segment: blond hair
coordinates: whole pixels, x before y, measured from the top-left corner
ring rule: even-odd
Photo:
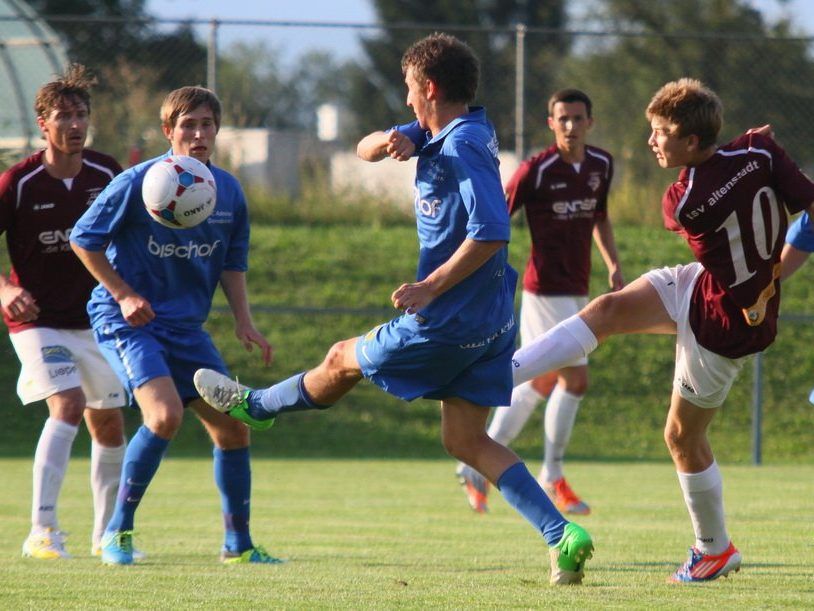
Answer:
[[[683,78],[676,81],[668,82],[656,92],[647,107],[646,116],[649,121],[656,116],[666,119],[678,127],[678,136],[696,135],[699,139],[699,148],[704,149],[714,145],[723,122],[723,108],[719,97],[699,80],[690,78]]]
[[[161,105],[160,114],[162,125],[169,128],[174,128],[179,116],[186,114],[201,106],[206,106],[212,111],[216,127],[220,129],[221,115],[221,104],[216,94],[211,90],[198,86],[186,86],[170,92],[165,98]]]

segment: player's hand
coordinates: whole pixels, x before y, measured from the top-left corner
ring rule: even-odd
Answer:
[[[395,129],[388,133],[388,144],[386,148],[386,152],[390,157],[399,161],[405,161],[410,159],[415,151],[415,145],[409,138]]]
[[[421,282],[413,283],[403,284],[392,293],[391,300],[395,308],[402,310],[408,314],[413,314],[427,306],[433,300],[435,296],[427,285]]]
[[[124,319],[133,327],[138,327],[143,326],[150,322],[155,318],[155,314],[149,302],[138,294],[133,294],[120,298],[118,302]]]
[[[621,270],[617,269],[609,273],[609,285],[612,291],[617,291],[622,289],[625,285],[624,279]]]
[[[759,127],[754,127],[747,130],[746,134],[758,134],[766,136],[770,138],[774,139],[774,133],[771,124],[766,124]]]
[[[14,322],[30,322],[37,319],[40,310],[33,297],[28,291],[19,286],[8,283],[0,290],[0,303],[5,314]]]
[[[260,348],[264,365],[269,366],[273,359],[273,348],[263,335],[252,325],[245,325],[236,327],[235,334],[237,338],[248,352],[252,352],[255,344]]]

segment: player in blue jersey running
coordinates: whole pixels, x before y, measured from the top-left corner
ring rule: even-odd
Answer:
[[[268,428],[279,413],[330,407],[365,377],[390,393],[407,400],[423,397],[442,401],[442,440],[449,454],[473,466],[497,486],[508,502],[540,531],[551,549],[552,584],[581,583],[585,561],[594,549],[588,532],[563,518],[521,460],[507,448],[492,440],[484,430],[490,406],[508,403],[512,389],[511,359],[516,333],[513,302],[517,273],[506,263],[510,224],[498,170],[496,135],[482,108],[469,108],[478,86],[479,63],[470,48],[452,36],[436,33],[415,43],[401,58],[407,91],[407,103],[418,118],[413,123],[370,134],[361,140],[356,151],[363,160],[378,161],[388,157],[403,160],[418,156],[415,204],[420,251],[416,282],[402,284],[392,294],[392,303],[405,313],[359,337],[335,343],[319,366],[265,389],[249,391],[217,371],[201,370],[194,377],[200,394],[214,407],[256,428]]]
[[[102,545],[102,562],[122,565],[131,563],[134,514],[170,442],[181,425],[185,405],[192,408],[214,442],[214,473],[221,498],[226,533],[220,559],[227,563],[279,563],[251,540],[249,529],[250,490],[249,429],[241,423],[223,415],[200,400],[193,385],[194,370],[205,366],[224,373],[229,372],[208,334],[203,329],[217,284],[221,284],[235,320],[235,334],[248,351],[257,345],[266,365],[271,361],[272,347],[255,327],[249,310],[245,277],[249,239],[247,204],[237,179],[209,162],[220,123],[221,105],[214,93],[201,87],[185,87],[169,93],[161,107],[162,130],[171,145],[171,153],[191,156],[209,165],[217,186],[217,202],[214,212],[204,223],[189,229],[171,229],[154,222],[147,213],[141,195],[142,178],[155,159],[136,166],[115,177],[75,225],[71,238],[72,248],[100,284],[93,292],[87,308],[97,343],[142,412],[143,424],[127,446],[116,507],[106,529]]]

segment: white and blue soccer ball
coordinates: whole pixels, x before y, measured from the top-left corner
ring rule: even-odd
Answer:
[[[193,157],[178,155],[172,155],[154,163],[145,174],[142,187],[142,198],[146,208],[153,220],[167,227],[175,229],[194,227],[207,219],[213,213],[216,203],[216,187],[214,177],[206,165]]]

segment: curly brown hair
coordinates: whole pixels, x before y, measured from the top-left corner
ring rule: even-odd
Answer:
[[[187,86],[172,91],[167,95],[161,105],[160,114],[162,125],[171,128],[175,127],[178,117],[192,111],[201,106],[207,106],[212,112],[216,127],[220,128],[222,110],[220,100],[214,92],[206,88],[198,86]]]
[[[408,68],[412,67],[415,78],[420,82],[429,79],[437,85],[443,94],[445,101],[455,103],[470,103],[474,98],[477,90],[479,77],[479,62],[473,51],[468,45],[451,35],[436,32],[414,43],[404,54],[401,61],[402,71],[406,75]]]
[[[668,120],[678,127],[677,136],[682,137],[695,134],[699,139],[699,148],[704,149],[715,144],[723,122],[723,107],[719,97],[699,80],[690,78],[684,78],[664,84],[655,94],[646,109],[646,116],[649,122],[655,115]]]
[[[84,103],[90,114],[91,103],[90,89],[97,84],[97,79],[93,77],[85,66],[74,62],[67,69],[64,74],[40,87],[35,96],[34,107],[37,116],[45,119],[55,109],[59,108],[67,101]]]

